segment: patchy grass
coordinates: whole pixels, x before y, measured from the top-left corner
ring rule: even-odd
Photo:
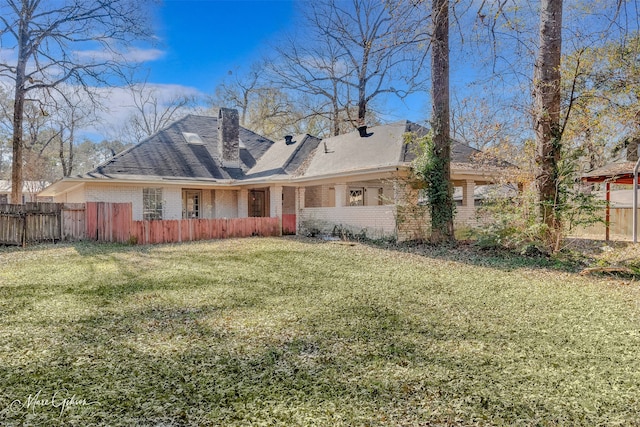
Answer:
[[[640,331],[639,288],[534,265],[523,258],[500,260],[498,256],[480,257],[427,252],[412,254],[361,245],[352,246],[290,239],[245,239],[192,244],[142,247],[84,244],[0,250],[0,425],[150,425],[291,425],[310,426],[371,425],[640,425]]]

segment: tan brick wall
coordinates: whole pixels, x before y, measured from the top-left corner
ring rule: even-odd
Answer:
[[[83,203],[86,201],[85,194],[85,185],[73,191],[66,193],[61,196],[54,197],[54,202],[59,203]]]
[[[283,214],[295,214],[295,187],[283,187]]]
[[[305,196],[305,207],[322,207],[323,197],[323,186],[313,186],[311,187],[306,187]]]

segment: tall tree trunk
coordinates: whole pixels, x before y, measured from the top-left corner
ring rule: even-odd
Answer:
[[[18,31],[18,60],[16,66],[13,115],[12,124],[12,171],[11,178],[12,182],[11,197],[11,203],[18,204],[22,204],[23,170],[23,127],[25,95],[25,86],[26,66],[28,55],[28,49],[27,42],[29,38],[27,23],[31,17],[27,16],[27,12],[23,10]]]
[[[453,216],[454,216],[452,187],[450,183],[450,129],[449,68],[449,0],[432,0],[433,33],[432,40],[432,112],[433,150],[431,154],[434,158],[437,170],[433,172],[438,176],[435,190],[438,194],[436,203],[431,203],[431,241],[436,244],[454,240]]]
[[[559,214],[558,195],[558,164],[560,159],[561,143],[560,109],[561,99],[561,38],[563,1],[559,0],[541,0],[541,8],[539,49],[535,65],[534,76],[534,92],[535,130],[537,151],[536,160],[538,170],[536,178],[539,196],[541,220],[547,226],[546,241],[553,249],[557,249],[561,234],[561,223]]]
[[[368,65],[369,52],[369,48],[365,48],[362,62],[361,69],[358,81],[358,116],[356,126],[358,127],[366,125],[366,116],[367,109],[366,88],[367,82],[366,78]]]
[[[340,135],[340,107],[336,99],[332,100],[332,128],[333,136],[337,136]]]

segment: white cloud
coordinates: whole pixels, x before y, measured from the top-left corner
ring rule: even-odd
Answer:
[[[95,91],[102,100],[103,108],[99,111],[96,121],[85,127],[81,132],[91,136],[103,138],[115,138],[132,113],[136,111],[132,94],[130,89],[123,87],[116,87],[114,88],[96,88]],[[179,96],[186,96],[201,97],[204,95],[196,88],[174,84],[157,84],[147,83],[143,90],[153,93],[160,103],[169,102]]]
[[[12,49],[0,48],[0,62],[11,65],[15,65],[17,62],[17,54],[16,49]]]
[[[95,61],[114,60],[120,60],[124,59],[126,62],[139,63],[153,61],[160,59],[165,55],[164,51],[157,49],[148,49],[132,48],[125,52],[116,53],[105,50],[89,50],[75,51],[74,53],[77,57]]]

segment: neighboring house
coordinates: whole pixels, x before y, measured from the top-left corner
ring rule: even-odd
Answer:
[[[38,193],[50,184],[44,181],[23,181],[22,198],[21,203],[41,201],[49,201],[49,198],[37,197]],[[10,180],[0,180],[0,204],[15,203],[15,201],[11,201],[11,191],[12,185]]]
[[[132,203],[134,220],[159,219],[261,217],[295,217],[297,230],[312,229],[324,232],[330,231],[337,226],[358,232],[363,230],[371,237],[393,236],[413,238],[411,221],[400,221],[399,213],[409,201],[417,201],[418,191],[407,185],[411,164],[415,157],[414,149],[404,142],[406,132],[427,133],[424,127],[405,121],[375,127],[321,140],[309,135],[288,136],[279,141],[271,141],[239,126],[237,110],[221,108],[217,117],[188,115],[133,147],[117,155],[87,174],[63,179],[46,188],[40,195],[53,197],[56,202],[79,202],[96,201]],[[462,188],[462,203],[457,209],[456,222],[471,223],[475,222],[474,189],[476,185],[494,182],[505,170],[499,166],[488,166],[474,158],[480,151],[454,141],[452,148],[452,178],[454,185]]]

